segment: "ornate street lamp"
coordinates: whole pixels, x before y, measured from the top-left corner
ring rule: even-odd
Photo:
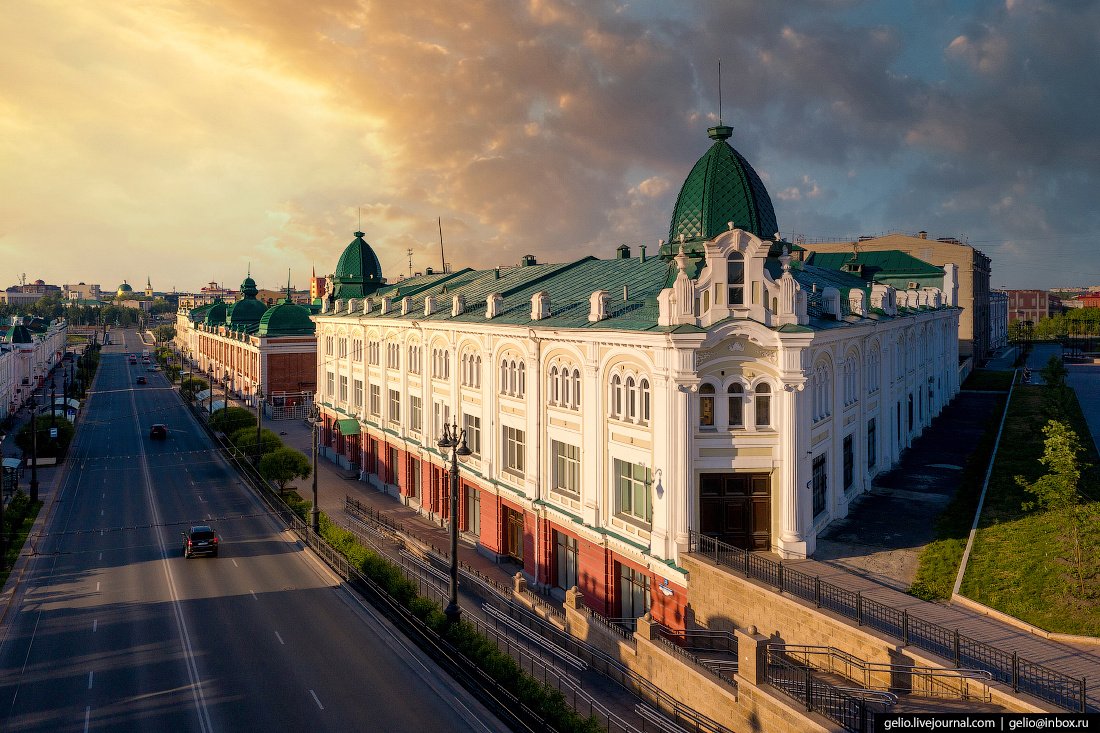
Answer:
[[[436,443],[446,457],[445,449],[450,449],[451,465],[449,469],[450,481],[449,513],[450,527],[450,552],[449,603],[444,612],[448,622],[453,624],[459,620],[461,612],[457,601],[458,587],[458,519],[459,457],[464,459],[472,454],[467,444],[465,429],[460,430],[455,422],[448,426],[444,422],[442,436]]]
[[[37,435],[36,412],[36,403],[33,391],[32,391],[30,398],[32,442],[31,461],[30,498],[32,505],[38,501],[38,494],[39,486],[37,474]]]
[[[307,420],[311,426],[312,430],[312,486],[313,502],[310,514],[310,523],[313,533],[319,534],[318,482],[318,433],[322,420],[319,406],[315,399],[311,405]]]
[[[256,444],[256,451],[255,460],[257,468],[262,457],[261,442],[261,435],[263,411],[263,401],[264,397],[261,384],[257,383],[255,389],[255,394],[257,401],[257,421]]]

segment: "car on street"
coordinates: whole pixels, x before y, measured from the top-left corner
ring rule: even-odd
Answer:
[[[146,377],[142,376],[138,376],[136,379],[136,383],[140,385],[143,385],[147,383]]]
[[[184,539],[183,554],[186,559],[197,555],[206,554],[216,557],[218,553],[218,545],[219,539],[216,532],[209,525],[197,525],[191,527],[189,531],[183,534]]]
[[[162,440],[167,438],[167,426],[164,424],[153,424],[150,428],[149,435],[150,439],[160,439]]]

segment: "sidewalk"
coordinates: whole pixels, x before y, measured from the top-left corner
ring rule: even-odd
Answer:
[[[423,545],[444,549],[449,548],[450,536],[449,528],[445,523],[437,524],[404,503],[399,499],[378,489],[372,484],[347,477],[350,473],[320,455],[318,461],[318,506],[332,521],[343,526],[351,524],[344,514],[345,497],[351,497],[404,526],[407,534]],[[472,544],[460,536],[458,552],[462,562],[498,582],[510,586],[519,567],[508,563],[497,563],[478,552]],[[301,451],[309,457],[312,453],[312,429],[302,420],[265,421],[264,426],[280,435],[285,444]],[[308,500],[312,500],[310,479],[295,484],[298,494]]]

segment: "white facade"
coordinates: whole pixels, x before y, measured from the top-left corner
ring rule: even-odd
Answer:
[[[889,468],[957,392],[959,310],[934,288],[899,292],[883,285],[851,290],[844,303],[837,288],[806,289],[786,256],[777,278],[766,269],[770,243],[735,228],[706,243],[706,263],[694,280],[686,275],[686,256],[674,258],[680,276],[658,295],[660,330],[565,329],[538,325],[556,306],[549,291],[531,297],[531,323],[518,326],[493,322],[503,297],[492,293],[475,306],[485,317],[473,321],[417,320],[417,314],[466,313],[462,296],[339,300],[317,317],[317,398],[331,418],[354,417],[367,435],[431,465],[443,465],[435,446],[444,418],[466,428],[477,418],[479,444],[462,474],[480,489],[482,512],[495,497],[521,507],[534,529],[533,545],[541,548],[540,532],[560,527],[681,587],[688,581],[677,571],[679,553],[689,551],[691,536],[715,521],[699,488],[722,477],[752,476],[761,498],[754,506],[764,525],[755,529],[765,548],[793,558],[813,554],[818,533],[832,520],[846,515],[850,501],[869,488],[872,476]],[[596,289],[589,300],[589,322],[605,318],[611,295]],[[539,583],[549,554],[536,550],[533,565],[524,558],[524,571]],[[729,283],[727,261],[744,262],[744,285]],[[493,513],[478,521],[482,537],[491,543]],[[827,327],[811,326],[810,310],[819,308]]]
[[[0,343],[0,419],[4,419],[24,405],[29,399],[35,385],[39,383],[61,359],[65,351],[68,328],[65,319],[58,319],[49,325],[44,333],[32,335],[32,343]]]
[[[1008,345],[1008,295],[1003,291],[990,291],[990,349],[999,349]]]

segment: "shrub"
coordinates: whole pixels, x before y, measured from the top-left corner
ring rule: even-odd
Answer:
[[[64,408],[59,408],[57,420],[49,415],[41,415],[36,419],[37,439],[36,454],[38,458],[52,458],[63,459],[75,433],[75,428],[61,413]],[[16,438],[16,444],[28,458],[31,454],[33,434],[30,427],[30,423],[26,423]],[[50,429],[57,427],[57,438],[50,438]]]
[[[252,456],[256,454],[256,427],[243,427],[234,431],[229,438],[230,442],[239,450],[247,456]],[[262,429],[260,437],[260,453],[261,457],[277,450],[283,446],[281,441],[277,434],[270,430]]]
[[[312,469],[309,459],[303,452],[287,447],[281,447],[261,457],[258,467],[259,473],[265,480],[275,482],[278,486],[281,494],[285,491],[287,483],[297,478],[305,479],[311,475]]]
[[[243,428],[256,428],[256,417],[248,409],[230,406],[224,409],[216,410],[210,417],[210,425],[213,430],[229,435],[233,435]]]

